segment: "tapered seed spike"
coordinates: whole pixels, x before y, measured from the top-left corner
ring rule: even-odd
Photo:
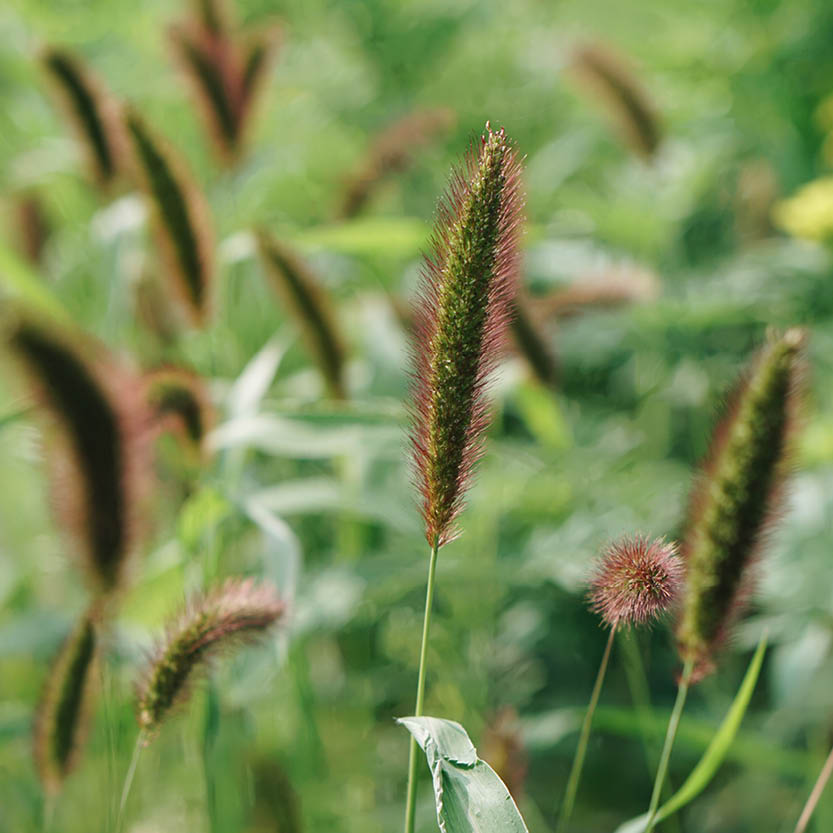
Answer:
[[[772,339],[755,358],[732,399],[729,412],[715,430],[708,455],[692,497],[687,529],[682,551],[687,567],[687,584],[677,628],[678,645],[683,662],[693,663],[696,680],[714,669],[714,657],[750,591],[754,563],[767,528],[775,514],[782,485],[788,469],[790,442],[797,411],[805,332],[793,328],[780,337]]]
[[[661,130],[654,106],[644,89],[626,66],[623,60],[608,47],[597,44],[588,44],[576,49],[573,58],[573,70],[581,81],[607,104],[613,116],[619,124],[624,138],[633,151],[648,160],[657,152],[661,139]]]
[[[40,56],[41,63],[51,80],[51,85],[78,137],[84,148],[94,180],[103,187],[109,187],[116,179],[122,166],[123,138],[116,102],[99,81],[77,56],[62,48],[51,46],[43,49]]]
[[[399,119],[382,131],[374,140],[365,158],[348,181],[339,214],[343,220],[360,214],[381,184],[390,174],[403,172],[411,167],[419,151],[433,141],[448,133],[455,124],[456,118],[452,110],[440,108],[412,112]]]
[[[62,444],[53,447],[53,458],[58,476],[53,487],[58,511],[64,523],[78,539],[86,568],[95,589],[109,595],[125,582],[137,537],[138,515],[148,479],[147,418],[141,402],[137,401],[138,385],[127,371],[102,361],[97,365],[85,356],[86,351],[66,337],[57,335],[47,326],[24,320],[13,325],[9,334],[9,345],[14,355],[19,358],[60,429]]]
[[[422,511],[429,543],[442,545],[455,536],[454,521],[461,508],[474,465],[482,451],[482,438],[489,419],[485,390],[489,373],[496,365],[517,283],[518,249],[522,203],[517,157],[503,130],[493,131],[488,125],[477,147],[471,150],[463,168],[453,174],[448,194],[440,204],[431,255],[426,257],[423,274],[421,307],[415,317],[413,388],[414,416],[412,435],[415,476],[422,494]]]
[[[84,615],[63,644],[54,662],[45,686],[35,726],[34,749],[38,771],[45,790],[49,793],[57,793],[77,762],[86,739],[98,681],[97,669],[99,650],[98,624],[94,613],[89,612]]]
[[[286,607],[269,585],[257,585],[251,580],[230,579],[221,586],[202,597],[194,599],[180,616],[168,628],[166,636],[159,644],[138,687],[137,720],[148,738],[152,737],[175,707],[185,702],[190,692],[191,685],[218,652],[261,636],[285,615]]]
[[[175,288],[192,322],[198,325],[205,324],[209,315],[214,272],[214,258],[209,211],[205,198],[173,151],[153,135],[134,111],[127,111],[126,126],[133,157],[135,175],[147,198],[152,212],[155,232]]]
[[[344,372],[346,358],[344,344],[332,306],[319,281],[297,255],[284,244],[279,242],[264,232],[258,234],[259,248],[267,273],[275,290],[296,319],[309,348],[314,355],[332,397],[336,399],[346,399]]]

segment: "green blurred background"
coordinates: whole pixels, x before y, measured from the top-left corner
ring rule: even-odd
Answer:
[[[447,171],[488,119],[505,127],[525,156],[528,220],[523,279],[532,297],[610,274],[654,288],[636,303],[549,322],[545,334],[561,364],[558,386],[541,386],[518,356],[508,353],[495,389],[495,421],[459,539],[441,551],[426,711],[463,722],[484,756],[511,780],[532,833],[551,830],[605,636],[583,601],[585,578],[602,545],[623,533],[679,534],[692,475],[727,387],[769,326],[806,325],[811,330],[808,402],[788,501],[759,573],[758,594],[715,675],[694,690],[672,763],[673,783],[683,780],[727,708],[763,626],[773,642],[751,710],[726,764],[706,793],[663,829],[724,833],[790,829],[828,748],[833,727],[833,568],[830,552],[833,487],[833,262],[826,241],[794,239],[771,223],[773,206],[833,167],[829,95],[833,95],[833,6],[821,0],[450,1],[424,0],[237,0],[241,26],[280,21],[285,36],[241,163],[229,171],[217,166],[186,87],[169,57],[164,29],[186,9],[156,0],[6,0],[0,11],[0,211],[7,247],[16,248],[13,203],[19,192],[37,193],[52,226],[39,277],[79,325],[146,368],[165,360],[190,365],[207,378],[218,409],[217,454],[202,468],[187,463],[171,443],[159,448],[159,482],[140,573],[112,635],[90,745],[56,805],[54,831],[109,830],[135,737],[131,686],[144,653],[169,612],[212,575],[268,575],[294,598],[294,625],[271,642],[221,663],[181,716],[143,753],[128,810],[128,830],[382,832],[401,825],[407,759],[407,734],[392,721],[412,709],[427,556],[407,464],[407,342],[388,295],[410,296]],[[73,47],[188,158],[214,210],[221,265],[213,326],[162,346],[135,320],[134,285],[153,267],[140,200],[128,191],[105,202],[83,177],[78,148],[47,94],[33,55],[47,41]],[[84,587],[51,514],[38,419],[18,415],[26,391],[4,366],[0,391],[0,832],[42,830],[43,799],[31,756],[31,724],[50,659],[86,602]],[[668,627],[660,626],[616,647],[572,827],[576,831],[609,831],[647,806],[658,745],[674,694],[676,660]],[[254,255],[248,230],[261,224],[302,251],[335,298],[350,346],[350,405],[328,406],[294,324],[275,301]],[[651,97],[662,124],[662,145],[648,163],[623,144],[605,104],[570,72],[573,47],[589,40],[615,48]],[[440,106],[456,113],[456,127],[418,152],[411,169],[384,182],[359,220],[334,221],[346,179],[360,164],[377,132],[411,111]],[[420,791],[419,830],[437,829],[427,776]],[[833,793],[820,804],[815,830],[833,830]]]

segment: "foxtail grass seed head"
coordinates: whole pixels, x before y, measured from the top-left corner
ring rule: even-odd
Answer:
[[[76,764],[86,739],[98,681],[97,668],[99,634],[95,614],[91,612],[84,615],[64,643],[58,654],[47,679],[35,725],[34,749],[37,768],[45,790],[49,793],[58,792],[67,776]]]
[[[799,329],[789,329],[784,335],[770,340],[753,361],[731,401],[728,414],[715,430],[707,458],[693,493],[682,551],[687,567],[687,585],[677,629],[678,646],[683,661],[693,663],[695,680],[713,670],[715,653],[750,592],[751,570],[769,521],[773,518],[788,464],[789,444],[797,410],[805,333]]]
[[[180,616],[168,627],[166,636],[158,645],[150,661],[143,680],[138,686],[137,720],[142,730],[149,736],[153,735],[175,707],[187,701],[193,683],[213,657],[224,650],[264,635],[285,614],[285,606],[270,585],[257,585],[251,580],[230,579],[203,597],[194,599]]]
[[[54,494],[59,517],[79,541],[85,565],[96,590],[106,594],[118,590],[128,575],[130,558],[137,542],[140,508],[149,483],[148,414],[141,401],[139,384],[130,371],[99,355],[97,363],[87,356],[86,345],[55,334],[51,327],[22,320],[12,327],[9,340],[11,351],[18,358],[60,431],[53,446]]]
[[[454,173],[448,195],[440,202],[431,255],[425,261],[414,338],[413,402],[414,422],[412,433],[415,475],[422,494],[422,509],[428,542],[443,544],[455,536],[454,521],[460,512],[473,467],[482,452],[483,433],[490,419],[485,391],[488,375],[494,369],[508,322],[518,274],[518,246],[522,209],[519,161],[503,130],[493,131],[487,123],[486,130],[461,169]]]
[[[514,345],[526,361],[535,378],[544,386],[553,387],[557,383],[559,375],[559,364],[545,334],[534,319],[527,299],[517,296],[512,306],[511,328]]]
[[[51,225],[41,200],[34,192],[18,194],[13,205],[13,214],[14,234],[21,254],[31,263],[37,267],[42,262],[44,250],[51,232]]]
[[[573,72],[584,85],[604,102],[619,125],[624,138],[635,153],[647,160],[655,155],[661,140],[661,129],[654,105],[647,93],[620,56],[616,55],[609,47],[597,44],[587,44],[575,50],[573,57]]]
[[[157,426],[164,430],[173,430],[183,437],[188,444],[195,449],[201,449],[206,435],[210,429],[213,419],[209,399],[202,380],[192,372],[181,368],[165,367],[147,373],[144,378],[147,402],[156,419]]]
[[[299,257],[285,245],[264,232],[258,234],[259,248],[267,275],[276,292],[296,320],[309,349],[317,362],[330,394],[335,399],[346,399],[344,374],[346,359],[344,343],[332,305],[319,280]]]
[[[684,577],[684,568],[675,544],[659,539],[651,540],[645,537],[636,536],[623,539],[609,546],[597,565],[595,574],[591,581],[589,597],[592,609],[601,616],[606,625],[614,627],[646,624],[666,613],[677,601]]]
[[[419,151],[446,134],[452,129],[457,119],[453,111],[443,108],[414,111],[399,119],[382,131],[373,142],[364,160],[348,181],[339,214],[343,220],[360,214],[386,177],[392,174],[407,171],[413,164]]]
[[[214,271],[214,257],[209,211],[206,199],[172,149],[154,136],[135,112],[127,111],[125,121],[129,144],[132,152],[134,173],[148,200],[151,209],[157,240],[177,292],[192,322],[197,325],[204,325],[209,315]]]
[[[68,50],[50,45],[41,51],[40,60],[49,78],[56,97],[84,148],[94,180],[102,187],[108,187],[116,180],[122,164],[123,146],[123,134],[118,114],[118,105],[102,84],[80,60]]]

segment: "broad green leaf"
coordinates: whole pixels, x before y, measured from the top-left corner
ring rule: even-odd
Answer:
[[[432,717],[409,717],[397,720],[409,730],[425,753],[432,775],[439,828],[444,833],[528,833],[527,828],[506,786],[488,764],[477,757],[476,750],[460,723]]]
[[[762,636],[742,682],[728,711],[707,749],[684,783],[659,810],[656,817],[657,822],[662,821],[689,803],[705,789],[723,762],[739,728],[747,709],[760,673],[767,644],[767,636],[766,631]],[[616,833],[642,833],[647,823],[647,813],[623,824],[617,829]]]

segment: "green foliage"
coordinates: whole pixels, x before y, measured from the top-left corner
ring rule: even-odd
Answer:
[[[464,728],[458,723],[431,717],[411,717],[398,720],[413,735],[425,753],[432,776],[438,823],[442,833],[527,833],[527,827],[506,787],[491,767],[480,759]]]

